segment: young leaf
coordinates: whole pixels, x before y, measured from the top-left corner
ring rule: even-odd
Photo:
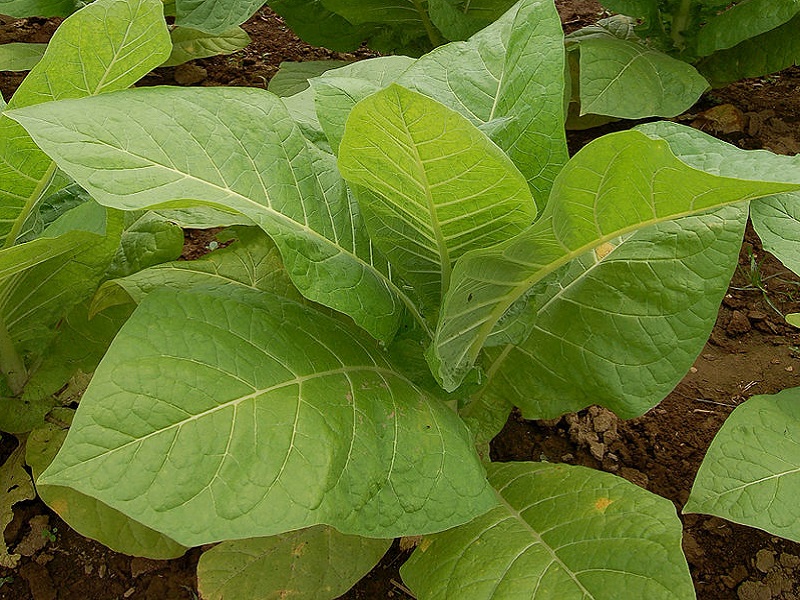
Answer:
[[[541,463],[499,463],[489,466],[490,481],[497,491],[501,505],[470,523],[424,539],[412,556],[400,570],[404,580],[419,600],[444,600],[467,597],[471,600],[553,598],[564,600],[582,600],[586,598],[637,598],[681,600],[694,597],[691,575],[681,550],[681,524],[671,503],[616,476],[582,467]]]
[[[171,47],[160,0],[96,0],[68,18],[53,35],[43,58],[26,77],[9,103],[8,110],[57,99],[82,97],[127,87],[165,60]],[[27,216],[35,207],[52,176],[55,168],[52,162],[36,145],[22,128],[3,113],[0,117],[0,239],[7,247],[13,244]]]
[[[151,212],[147,212],[126,228],[122,235],[119,247],[105,274],[106,278],[122,277],[164,262],[177,259],[181,254],[184,242],[184,237],[182,229]]]
[[[449,391],[455,389],[463,379],[490,334],[506,311],[543,278],[571,260],[624,234],[646,226],[745,200],[800,189],[800,172],[772,175],[768,152],[759,154],[767,164],[759,170],[757,159],[751,156],[755,176],[721,177],[691,167],[675,156],[665,141],[651,139],[636,130],[606,135],[589,144],[564,167],[554,185],[546,211],[532,227],[515,237],[492,248],[467,253],[455,266],[429,358],[433,372]],[[708,161],[717,159],[712,147]],[[684,129],[672,124],[670,131]]]
[[[800,218],[800,194],[795,193],[772,196],[751,205],[751,217],[754,228],[762,242],[764,248],[775,256],[787,267],[796,273],[800,274]]]
[[[338,165],[345,179],[371,190],[370,196],[358,196],[372,239],[404,279],[410,282],[428,305],[437,308],[442,294],[448,289],[452,264],[470,249],[488,247],[520,232],[534,220],[536,207],[524,178],[502,151],[465,118],[435,101],[394,84],[361,102],[351,111],[340,150]]]
[[[171,40],[173,45],[171,54],[162,66],[175,66],[193,59],[231,54],[246,47],[251,40],[248,34],[241,27],[234,27],[216,35],[207,33],[186,27],[176,27],[170,33]]]
[[[796,500],[800,491],[800,388],[791,388],[772,396],[754,396],[734,410],[714,439],[704,459],[683,512],[712,514],[739,523],[759,528],[800,543],[800,512]]]
[[[324,167],[290,117],[280,99],[262,90],[247,88],[149,88],[122,92],[47,106],[22,109],[12,114],[35,136],[36,142],[58,161],[60,167],[82,185],[101,203],[125,209],[166,208],[206,204],[240,212],[266,231],[278,245],[294,283],[307,298],[346,313],[378,339],[390,340],[402,315],[401,293],[392,283],[371,250],[366,232],[357,226],[360,217],[345,196],[333,197],[321,190],[317,170]],[[94,114],[104,114],[107,118],[97,121]]]
[[[60,454],[38,479],[39,484],[65,486],[92,497],[183,544],[196,545],[227,539],[266,536],[317,524],[330,524],[344,533],[386,538],[411,533],[438,531],[467,521],[493,506],[495,500],[462,422],[437,399],[429,397],[391,367],[376,343],[360,331],[293,302],[267,294],[229,288],[223,292],[161,290],[147,296],[121,330],[88,387]]]
[[[39,43],[8,43],[0,45],[0,71],[27,71],[32,69],[41,59],[47,47],[47,44]]]
[[[205,600],[222,600],[230,597],[239,600],[259,600],[272,594],[289,598],[293,596],[310,600],[331,600],[345,593],[379,561],[391,544],[391,540],[362,538],[357,536],[344,535],[327,526],[317,526],[272,537],[254,538],[224,542],[203,553],[198,564],[198,588]]]
[[[398,84],[433,98],[461,114],[483,129],[498,146],[503,149],[526,178],[539,208],[544,206],[553,180],[568,158],[564,126],[565,54],[561,22],[553,2],[538,0],[522,0],[497,21],[465,42],[447,44],[422,57],[397,80]]]

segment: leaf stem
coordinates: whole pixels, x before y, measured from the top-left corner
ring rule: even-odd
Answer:
[[[676,47],[682,51],[686,45],[683,33],[688,29],[691,17],[691,9],[693,0],[682,0],[678,11],[673,15],[670,34]]]
[[[21,356],[18,354],[4,320],[0,316],[0,370],[6,377],[9,388],[14,396],[19,396],[24,389],[28,374]]]
[[[31,194],[28,197],[22,210],[14,222],[2,248],[5,249],[12,247],[15,243],[25,222],[38,203],[43,194],[52,181],[54,175],[56,170],[56,163],[51,161],[50,165]]]
[[[430,41],[434,48],[442,45],[445,41],[439,32],[434,26],[425,8],[423,8],[421,0],[413,0],[413,3],[419,15]]]

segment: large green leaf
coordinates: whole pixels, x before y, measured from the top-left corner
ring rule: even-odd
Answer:
[[[497,21],[465,42],[455,42],[439,48],[421,58],[398,79],[398,84],[431,97],[460,113],[482,128],[497,145],[504,150],[526,178],[539,208],[543,207],[554,178],[568,158],[564,128],[565,54],[561,22],[552,2],[540,0],[523,0]]]
[[[91,381],[60,454],[38,480],[39,484],[65,486],[92,497],[187,546],[221,540],[265,536],[318,524],[330,524],[344,533],[386,538],[404,534],[438,531],[466,522],[496,503],[467,432],[457,416],[436,399],[428,396],[392,368],[375,342],[356,329],[290,301],[267,294],[228,289],[223,293],[162,290],[147,296],[121,330]]]
[[[671,503],[616,476],[580,467],[542,463],[509,463],[490,465],[490,480],[497,490],[502,505],[465,525],[425,539],[401,570],[404,580],[419,600],[451,600],[456,598],[517,600],[544,599],[575,600],[664,599],[683,600],[694,597],[691,575],[681,550],[681,524]]]
[[[294,596],[308,600],[333,600],[348,590],[379,561],[391,544],[391,540],[370,539],[340,534],[331,527],[316,526],[273,537],[247,539],[223,542],[202,555],[198,564],[198,588],[205,600],[220,600],[231,598],[238,600],[256,600]]]
[[[447,40],[464,40],[495,21],[514,4],[516,0],[429,0],[428,5],[431,21]]]
[[[751,217],[753,225],[759,237],[762,241],[764,249],[772,253],[787,267],[796,273],[800,275],[800,193],[771,196],[751,206]]]
[[[41,59],[46,49],[47,44],[39,43],[8,43],[0,45],[0,71],[27,71],[33,68]]]
[[[429,306],[437,311],[441,296],[448,288],[452,264],[468,250],[490,246],[522,231],[535,219],[536,207],[524,178],[504,153],[464,117],[435,101],[395,84],[361,102],[352,110],[340,151],[338,166],[346,179],[374,192],[368,196],[358,196],[372,239],[404,279],[410,282]]]
[[[570,160],[556,180],[545,213],[530,229],[490,249],[467,253],[455,266],[429,359],[434,373],[449,391],[461,382],[489,336],[508,309],[545,277],[570,261],[626,233],[647,226],[732,203],[800,188],[800,171],[775,173],[768,153],[747,156],[752,173],[746,171],[737,178],[717,176],[711,165],[707,173],[677,158],[666,141],[649,138],[636,130],[606,135],[591,143]],[[714,163],[733,148],[706,136],[697,153],[706,156],[706,163]],[[667,123],[662,129],[680,134],[684,127]],[[780,164],[783,157],[774,157]]]
[[[700,30],[697,36],[696,48],[699,56],[707,56],[719,50],[729,49],[742,42],[753,38],[770,31],[788,22],[800,12],[800,0],[749,0],[738,3],[709,21]]]
[[[558,269],[530,291],[523,306],[496,330],[487,342],[495,344],[494,337],[512,337],[505,344],[485,350],[489,359],[483,403],[508,401],[519,407],[527,419],[551,418],[595,404],[603,405],[625,419],[641,415],[663,399],[684,376],[703,347],[715,323],[721,301],[737,263],[747,215],[742,207],[727,207],[706,215],[690,217],[649,227],[598,248]],[[522,327],[522,333],[513,332],[514,327]]]
[[[744,41],[730,49],[716,52],[697,64],[699,71],[717,87],[743,78],[756,77],[775,72],[800,63],[800,36],[796,35],[800,27],[800,14],[780,27]]]
[[[37,492],[43,501],[74,529],[82,535],[99,541],[114,551],[136,556],[141,556],[157,559],[177,558],[185,553],[187,549],[167,537],[132,520],[94,498],[86,496],[67,487],[43,485],[37,485]],[[32,471],[35,479],[46,468],[55,456],[67,433],[65,425],[49,423],[33,431],[29,436],[25,458]]]
[[[224,34],[234,27],[243,23],[255,13],[263,4],[263,0],[176,0],[176,24],[180,26],[195,29],[209,34],[220,35]]]
[[[167,58],[171,47],[160,0],[97,0],[68,18],[56,31],[43,58],[26,77],[9,103],[8,110],[58,99],[82,97],[128,87]],[[14,243],[24,220],[34,209],[52,176],[54,164],[36,145],[20,125],[7,118],[4,113],[0,118],[0,239],[7,247]]]
[[[324,5],[322,0],[271,0],[269,4],[270,8],[283,17],[290,28],[300,37],[309,44],[316,46],[323,46],[336,51],[347,52],[357,49],[374,31],[374,27],[370,25],[354,25],[339,14],[328,9]]]
[[[628,119],[636,119],[650,116],[673,117],[683,112],[693,105],[709,86],[705,79],[690,65],[636,41],[620,39],[608,34],[580,38],[580,114],[596,114]]]
[[[166,208],[204,204],[239,211],[261,227],[276,241],[294,283],[308,298],[346,313],[377,338],[387,340],[393,336],[402,314],[401,293],[392,283],[372,250],[356,208],[343,193],[328,193],[319,178],[337,177],[333,156],[326,159],[310,147],[277,96],[254,88],[152,88],[120,92],[40,107],[31,107],[11,113],[30,131],[39,145],[58,161],[59,166],[82,185],[101,203],[125,209]],[[95,119],[95,114],[105,114],[104,120]]]
[[[172,44],[172,52],[163,66],[174,66],[194,59],[214,56],[231,54],[246,47],[251,40],[248,34],[241,27],[234,27],[218,34],[212,34],[186,27],[176,27],[170,33]]]
[[[702,463],[684,512],[713,514],[735,522],[763,529],[773,534],[800,542],[800,506],[797,501],[800,490],[800,388],[791,388],[772,396],[754,396],[733,411],[713,441]]]

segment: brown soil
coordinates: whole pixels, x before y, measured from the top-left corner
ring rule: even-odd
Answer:
[[[550,422],[529,422],[514,414],[492,446],[495,460],[543,460],[585,465],[612,472],[673,501],[679,510],[686,501],[694,476],[711,440],[733,408],[754,394],[765,394],[800,385],[800,331],[787,326],[772,306],[784,312],[800,312],[800,283],[777,260],[763,252],[755,234],[749,229],[740,259],[741,266],[722,305],[714,332],[689,374],[661,404],[640,418],[624,422],[597,406]],[[196,598],[195,566],[201,551],[194,549],[178,560],[156,561],[119,555],[75,533],[42,503],[33,501],[16,505],[14,521],[4,534],[10,547],[31,548],[16,570],[0,569],[0,600],[109,600],[114,599],[179,600]],[[760,531],[707,516],[687,515],[684,520],[684,546],[699,599],[800,599],[800,546]],[[678,119],[745,148],[766,148],[789,155],[800,151],[800,68],[795,67],[773,76],[742,82],[706,94],[696,107]],[[298,40],[269,9],[261,9],[245,26],[254,43],[234,56],[194,61],[191,74],[200,78],[196,85],[244,85],[264,87],[282,61],[360,58],[371,55],[366,49],[349,56],[307,46]],[[343,598],[354,599],[407,598],[397,571],[409,554],[396,543],[379,565]],[[0,41],[47,41],[58,22],[39,19],[14,20],[0,17]],[[574,30],[595,20],[603,10],[594,0],[556,0],[566,29]],[[597,135],[631,125],[615,123],[604,128],[570,135],[570,147],[574,151]],[[187,256],[197,256],[211,240],[205,232],[187,232]],[[145,80],[146,84],[176,84],[175,68],[158,69]],[[0,88],[7,100],[22,80],[22,74],[0,73]],[[756,257],[764,290],[755,288],[750,256]],[[0,457],[6,457],[14,447],[8,436],[0,440]]]

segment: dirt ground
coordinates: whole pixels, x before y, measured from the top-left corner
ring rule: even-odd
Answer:
[[[800,385],[800,331],[787,326],[777,312],[800,312],[800,283],[777,260],[763,252],[755,234],[748,229],[740,259],[740,268],[721,307],[716,327],[690,373],[661,404],[640,418],[623,422],[609,412],[595,407],[548,422],[529,422],[514,414],[492,446],[494,460],[542,460],[585,465],[612,472],[673,501],[679,511],[687,499],[697,469],[711,440],[733,408],[751,396]],[[195,566],[201,551],[195,548],[178,560],[156,561],[119,555],[74,533],[40,501],[17,504],[14,521],[4,533],[8,545],[25,555],[17,570],[0,569],[0,600],[179,600],[196,598]],[[745,600],[800,599],[800,546],[762,532],[708,516],[686,515],[684,519],[684,548],[700,600],[733,599]],[[800,68],[796,67],[772,76],[741,82],[706,94],[680,121],[705,130],[743,148],[766,148],[786,155],[800,153]],[[371,54],[365,48],[350,56],[307,46],[297,39],[269,9],[261,9],[245,26],[254,43],[235,55],[196,61],[185,67],[157,69],[144,83],[165,85],[193,79],[195,85],[243,85],[264,87],[282,61],[362,58]],[[397,571],[408,555],[395,544],[380,564],[343,598],[352,599],[408,598]],[[58,21],[38,19],[14,20],[0,17],[0,41],[47,41]],[[572,31],[602,16],[602,8],[593,0],[556,0],[566,29]],[[602,129],[570,134],[570,147],[573,152],[594,137],[631,124],[613,124]],[[7,100],[23,76],[0,72],[0,89]],[[187,233],[188,255],[207,245],[208,237],[201,232]],[[0,443],[0,459],[4,460],[14,447],[7,436]]]

